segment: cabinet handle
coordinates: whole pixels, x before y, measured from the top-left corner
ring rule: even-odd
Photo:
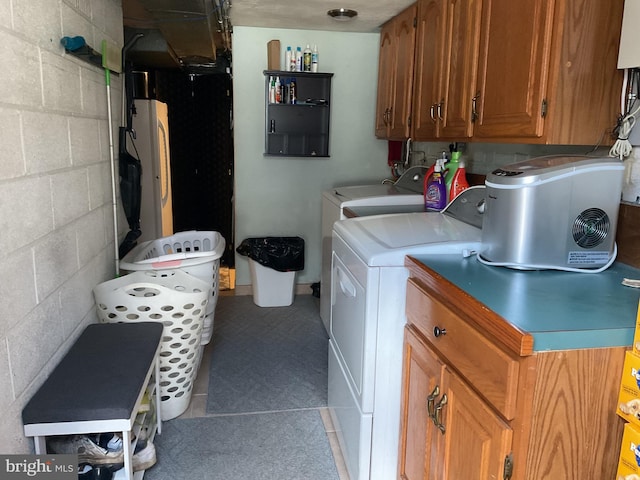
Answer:
[[[436,123],[435,113],[436,104],[432,104],[430,108],[430,117],[433,123]]]
[[[437,337],[443,336],[447,333],[445,328],[442,328],[442,329],[437,326],[435,326],[433,332],[434,332],[434,336]]]
[[[440,386],[436,385],[432,392],[427,398],[427,409],[430,420],[431,418],[434,422],[434,406],[436,397],[439,395],[439,387]]]
[[[472,107],[471,118],[471,122],[475,122],[478,119],[479,115],[477,109],[477,100],[478,100],[480,96],[480,92],[477,92],[475,96],[472,99]]]
[[[445,427],[442,423],[440,418],[442,409],[447,403],[447,395],[445,393],[435,407],[434,415],[433,418],[434,424],[438,427],[442,434],[446,433],[445,432]]]
[[[438,119],[442,122],[444,122],[444,118],[443,118],[442,114],[444,103],[444,99],[442,99],[437,105],[437,113]]]

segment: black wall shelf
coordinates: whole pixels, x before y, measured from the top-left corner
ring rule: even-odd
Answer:
[[[329,157],[329,135],[332,73],[289,72],[285,71],[267,70],[263,72],[265,77],[265,156],[314,157]],[[295,78],[296,88],[296,103],[271,103],[269,97],[270,79],[278,77],[283,84]],[[285,97],[289,97],[285,88]]]

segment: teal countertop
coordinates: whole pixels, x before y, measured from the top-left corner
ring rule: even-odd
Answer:
[[[518,328],[531,334],[534,340],[533,351],[626,346],[632,345],[640,295],[640,290],[621,285],[623,278],[640,279],[640,269],[617,262],[603,272],[594,274],[553,271],[524,271],[485,265],[479,262],[474,255],[465,259],[459,255],[417,255],[413,257],[472,296]]]

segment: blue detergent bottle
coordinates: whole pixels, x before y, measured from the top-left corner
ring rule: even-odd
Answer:
[[[429,179],[425,193],[425,209],[428,211],[439,211],[446,207],[447,202],[445,181],[442,176],[442,168],[439,162],[436,162],[433,173]]]

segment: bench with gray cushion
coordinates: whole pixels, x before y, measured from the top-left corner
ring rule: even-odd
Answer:
[[[46,453],[46,437],[56,435],[83,434],[109,432],[122,432],[126,478],[132,479],[132,432],[145,390],[153,374],[155,378],[154,394],[156,402],[159,389],[159,354],[164,324],[156,322],[140,322],[136,323],[110,323],[89,325],[79,337],[22,411],[25,436],[34,437],[36,455]],[[161,427],[160,408],[156,408],[158,434]]]

